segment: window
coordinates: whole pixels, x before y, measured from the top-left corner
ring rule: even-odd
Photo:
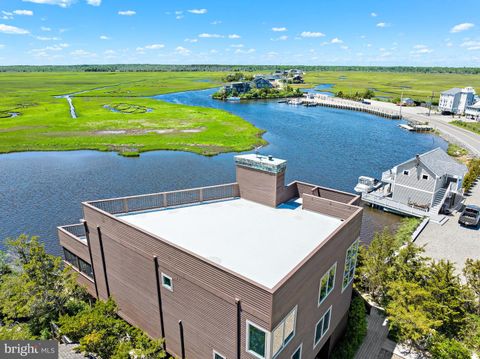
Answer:
[[[93,278],[93,274],[92,267],[91,265],[80,258],[78,258],[79,266],[79,270],[84,274],[90,277],[91,278]]]
[[[161,274],[162,282],[162,286],[171,291],[173,291],[173,281],[171,277],[163,273]]]
[[[214,350],[213,353],[213,359],[226,359],[226,357],[220,354]]]
[[[429,176],[425,174],[423,174],[422,177],[422,179],[427,180],[429,179]]]
[[[296,349],[294,353],[291,357],[291,359],[301,359],[302,348],[302,344],[300,344],[300,346]]]
[[[296,321],[297,307],[295,307],[277,326],[272,333],[272,355],[274,356],[278,354],[289,342],[293,338],[295,334]]]
[[[64,248],[64,256],[66,261],[77,268],[78,268],[78,257],[74,254],[68,250]]]
[[[249,321],[247,321],[247,352],[261,359],[267,358],[267,346],[268,332]]]
[[[322,317],[317,324],[315,328],[314,343],[314,348],[317,346],[320,341],[324,336],[328,330],[330,323],[332,306],[327,311]]]
[[[323,276],[320,281],[320,283],[318,305],[320,305],[333,290],[334,289],[336,270],[337,263],[335,263]]]
[[[408,176],[409,174],[409,170],[404,170],[403,173],[404,175]]]
[[[343,279],[342,291],[352,282],[354,277],[358,250],[359,242],[358,238],[347,250],[346,255],[344,272]]]

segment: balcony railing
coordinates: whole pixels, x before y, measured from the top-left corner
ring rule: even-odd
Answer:
[[[85,230],[85,228],[83,224],[74,224],[72,225],[68,225],[60,227],[62,229],[72,235],[78,238],[82,239],[86,237]]]
[[[91,205],[110,214],[119,214],[142,211],[164,208],[211,201],[239,197],[239,187],[237,183],[176,191],[142,195],[132,196],[102,200],[87,202]]]

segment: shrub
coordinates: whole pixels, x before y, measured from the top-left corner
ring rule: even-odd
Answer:
[[[331,356],[332,359],[350,359],[354,357],[358,349],[362,343],[367,333],[367,325],[364,301],[361,297],[353,297],[348,314],[348,322],[346,332],[344,336],[334,349]]]
[[[476,158],[470,161],[468,165],[468,171],[464,178],[463,183],[463,187],[465,190],[469,190],[473,185],[477,179],[480,175],[480,159]]]
[[[470,351],[466,348],[464,344],[456,340],[442,337],[437,337],[439,338],[434,338],[433,342],[430,346],[429,351],[433,358],[438,359],[470,359],[471,357]]]

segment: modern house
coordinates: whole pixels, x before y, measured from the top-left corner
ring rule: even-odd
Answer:
[[[217,186],[87,202],[82,203],[84,216],[82,223],[58,228],[60,243],[65,250],[65,262],[79,273],[78,280],[98,299],[114,298],[119,306],[119,315],[156,338],[165,338],[166,351],[180,358],[209,359],[299,359],[328,358],[333,345],[340,339],[345,329],[352,290],[363,210],[357,206],[359,196],[297,181],[285,185],[286,160],[251,154],[236,156],[236,182]]]
[[[474,104],[470,106],[467,106],[465,112],[465,116],[471,119],[473,119],[477,121],[480,121],[480,101],[479,101]]]
[[[238,94],[243,94],[251,90],[251,84],[248,82],[233,82],[228,85],[225,86],[225,91],[229,93],[234,92],[236,92]]]
[[[382,174],[382,186],[374,191],[367,193],[362,193],[362,200],[389,210],[419,217],[428,216],[435,221],[441,221],[445,218],[440,215],[441,209],[448,210],[455,208],[463,199],[462,181],[467,171],[467,167],[453,159],[440,147],[433,150],[417,156],[396,166]]]
[[[442,92],[439,101],[439,109],[442,113],[451,114],[458,114],[463,115],[467,107],[472,105],[474,102],[475,94],[475,90],[471,87],[467,87],[462,89],[458,88],[453,88],[449,90]]]
[[[255,77],[252,82],[254,88],[260,89],[265,88],[269,88],[269,89],[274,87],[272,83],[265,78],[263,77],[257,76],[259,77]]]

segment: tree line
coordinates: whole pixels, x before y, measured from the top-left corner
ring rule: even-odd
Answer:
[[[270,72],[276,70],[287,70],[293,67],[309,72],[333,71],[372,72],[413,73],[436,73],[459,74],[480,74],[480,67],[425,67],[403,66],[327,66],[319,65],[315,66],[309,65],[235,65],[209,64],[174,65],[160,64],[115,64],[95,65],[43,65],[39,66],[31,65],[22,65],[0,66],[0,72],[180,72],[184,71],[193,72],[235,72],[239,71],[252,72]]]

